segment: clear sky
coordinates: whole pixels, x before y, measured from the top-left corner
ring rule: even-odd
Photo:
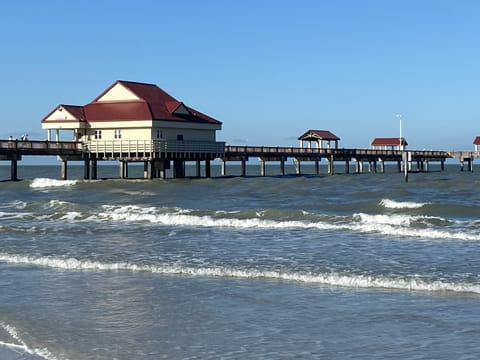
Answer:
[[[222,121],[223,129],[218,135],[218,139],[234,145],[298,146],[297,137],[309,129],[329,130],[341,138],[340,148],[368,147],[373,137],[395,137],[400,133],[397,114],[402,114],[403,131],[411,149],[433,149],[438,150],[473,149],[472,140],[480,131],[480,1],[472,0],[199,0],[98,0],[94,1],[36,0],[1,1],[0,8],[0,125],[0,139],[28,132],[33,139],[47,138],[39,121],[59,103],[85,105],[117,80],[129,80],[156,84],[179,100]]]

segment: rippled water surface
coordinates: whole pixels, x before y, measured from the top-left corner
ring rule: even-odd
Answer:
[[[478,356],[480,332],[480,175],[460,172],[457,166],[447,166],[447,171],[410,174],[408,184],[393,168],[383,174],[276,176],[259,177],[167,180],[81,180],[82,167],[70,169],[72,180],[58,181],[58,166],[20,167],[21,182],[0,181],[0,353],[42,359],[242,359],[246,358],[399,359],[474,359]],[[117,167],[100,168],[100,177],[118,177]],[[0,167],[0,179],[9,179],[9,167]]]

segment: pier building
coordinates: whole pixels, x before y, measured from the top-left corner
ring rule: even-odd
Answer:
[[[95,179],[97,175],[97,161],[116,160],[120,162],[120,178],[128,178],[128,163],[133,162],[144,162],[146,178],[165,177],[165,170],[170,168],[172,161],[175,177],[185,177],[185,161],[197,161],[199,167],[201,161],[206,162],[205,167],[208,177],[210,170],[210,161],[222,155],[226,144],[216,141],[216,132],[221,129],[221,122],[179,101],[154,84],[118,80],[105,90],[91,102],[83,106],[59,104],[41,122],[42,128],[47,130],[47,141],[52,141],[52,130],[55,134],[55,142],[60,141],[60,131],[70,131],[72,140],[82,144],[81,160],[85,161],[86,177]],[[79,160],[79,156],[61,155],[64,169],[68,160]]]

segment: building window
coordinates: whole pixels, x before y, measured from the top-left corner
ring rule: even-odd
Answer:
[[[121,139],[121,130],[119,129],[115,129],[114,132],[114,139]]]
[[[177,140],[179,141],[183,141],[184,140],[183,135],[184,134],[177,134]]]
[[[102,139],[102,131],[100,130],[95,130],[94,138],[97,140]]]
[[[157,129],[156,132],[156,138],[159,139],[163,139],[163,131],[161,129]]]

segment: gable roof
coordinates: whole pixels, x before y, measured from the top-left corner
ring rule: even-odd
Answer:
[[[474,145],[480,145],[480,136],[476,136],[473,142]]]
[[[371,146],[396,146],[400,145],[400,138],[398,137],[391,137],[387,138],[376,138],[371,142]],[[405,138],[402,137],[402,146],[407,146],[408,144]]]
[[[311,141],[312,140],[323,140],[330,141],[332,140],[337,141],[341,139],[329,131],[325,130],[308,130],[308,131],[301,135],[298,139],[299,140]]]
[[[221,122],[198,111],[185,105],[154,84],[142,83],[118,80],[90,103],[85,106],[85,111],[88,121],[130,120],[158,120],[202,123],[221,124]],[[138,97],[140,100],[100,101],[101,98],[118,84],[122,85]],[[176,111],[182,106],[188,111]]]
[[[83,106],[71,105],[64,104],[60,104],[42,119],[42,122],[45,122],[51,115],[57,111],[60,111],[65,110],[77,120],[74,121],[84,122],[87,120],[86,119]],[[66,121],[62,119],[61,121]],[[51,121],[53,120],[48,120]],[[74,120],[69,120],[72,121]]]
[[[221,125],[221,122],[199,111],[187,106],[173,97],[157,86],[153,84],[135,82],[118,80],[105,90],[91,102],[85,106],[65,105],[59,105],[41,121],[43,122],[60,107],[64,108],[81,121],[93,122],[100,121],[120,121],[143,120],[154,120]],[[114,95],[108,96],[108,93],[119,84],[134,95],[127,99],[120,99],[116,100]]]

